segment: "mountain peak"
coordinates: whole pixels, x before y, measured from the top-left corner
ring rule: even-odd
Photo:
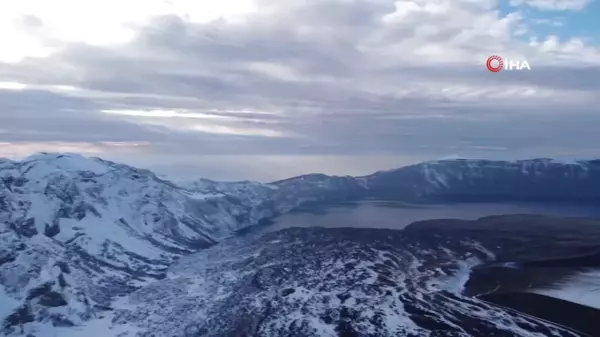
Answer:
[[[99,174],[105,173],[110,167],[109,162],[106,162],[98,158],[92,158],[83,156],[83,155],[71,153],[39,153],[27,157],[22,160],[21,163],[33,164],[44,167],[50,170],[73,171],[90,171]]]

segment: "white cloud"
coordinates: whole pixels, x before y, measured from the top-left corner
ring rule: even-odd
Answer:
[[[190,0],[112,0],[94,1],[60,0],[47,1],[43,0],[21,0],[19,1],[6,1],[0,4],[0,44],[11,48],[3,47],[0,51],[0,61],[15,62],[25,57],[43,57],[59,50],[63,42],[83,42],[95,45],[108,46],[126,43],[135,37],[137,27],[148,23],[153,17],[172,14],[181,16],[192,22],[205,22],[218,19],[236,20],[255,10],[254,0],[222,0],[216,1],[202,0],[198,1]]]
[[[27,88],[28,86],[25,84],[20,83],[16,82],[0,82],[0,90],[23,90]]]
[[[103,110],[102,112],[109,114],[128,116],[140,117],[159,118],[178,118],[201,119],[227,119],[228,117],[224,116],[214,115],[192,112],[183,112],[168,110]]]
[[[544,10],[553,10],[557,11],[574,10],[580,10],[584,9],[587,5],[591,3],[591,0],[510,0],[510,4],[514,6],[519,6],[525,4],[532,7]]]

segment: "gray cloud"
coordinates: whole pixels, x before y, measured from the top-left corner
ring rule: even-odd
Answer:
[[[123,159],[173,172],[163,161],[177,162],[182,171],[223,175],[197,156],[224,156],[210,162],[236,166],[230,158],[240,158],[239,167],[230,168],[244,178],[251,175],[264,180],[268,175],[249,162],[264,162],[270,156],[321,158],[320,165],[303,167],[325,171],[353,172],[332,158],[355,158],[379,156],[381,165],[392,163],[391,157],[405,158],[398,164],[452,155],[491,157],[568,156],[599,155],[587,148],[600,140],[594,127],[600,120],[594,109],[600,101],[600,68],[588,59],[598,51],[590,47],[563,49],[558,45],[549,53],[519,40],[516,31],[526,23],[516,14],[501,19],[496,16],[492,2],[450,1],[451,6],[396,8],[392,1],[380,0],[345,2],[331,0],[316,2],[262,0],[263,10],[241,23],[224,22],[192,23],[176,16],[162,16],[139,28],[135,40],[118,47],[100,47],[77,43],[65,44],[61,50],[46,58],[30,58],[15,64],[0,64],[0,81],[29,84],[22,90],[0,90],[0,142],[62,142],[102,144],[109,142],[143,142],[148,145],[136,148]],[[485,57],[495,53],[503,55],[522,55],[532,62],[532,71],[490,73],[484,68]],[[581,67],[561,60],[581,57]],[[28,17],[23,23],[36,28],[39,22]],[[177,116],[159,116],[165,110],[178,111]],[[343,163],[358,165],[359,160],[343,159]],[[109,157],[112,148],[98,145]],[[302,173],[288,167],[286,173]]]

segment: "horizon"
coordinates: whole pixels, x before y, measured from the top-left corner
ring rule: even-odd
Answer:
[[[323,174],[331,176],[360,178],[374,174],[392,171],[404,168],[410,166],[436,162],[451,161],[483,161],[514,162],[544,160],[548,160],[563,164],[576,164],[580,162],[586,162],[599,160],[600,158],[592,158],[563,160],[545,157],[535,157],[519,159],[507,159],[471,158],[454,157],[452,158],[442,158],[422,161],[386,168],[380,168],[361,174],[339,174],[314,171],[307,171],[296,175],[284,176],[274,179],[261,180],[257,179],[232,178],[228,179],[220,179],[202,175],[180,176],[166,173],[149,167],[145,167],[136,165],[122,161],[114,160],[101,156],[89,155],[73,152],[39,152],[18,158],[9,158],[0,156],[0,160],[5,159],[16,162],[22,162],[34,160],[40,156],[78,156],[87,160],[95,158],[129,166],[136,168],[150,171],[160,178],[174,182],[181,181],[190,181],[202,179],[206,179],[214,181],[230,182],[247,181],[251,181],[263,183],[271,183],[301,176],[316,174]]]

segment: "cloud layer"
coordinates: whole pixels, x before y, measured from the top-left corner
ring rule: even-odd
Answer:
[[[275,163],[322,163],[305,165],[306,169],[338,173],[355,173],[366,159],[385,167],[452,155],[500,158],[541,156],[587,157],[600,155],[594,146],[600,139],[598,105],[600,101],[600,49],[584,36],[564,38],[536,32],[536,26],[526,14],[528,9],[558,12],[583,9],[588,1],[511,1],[508,11],[501,12],[498,1],[448,0],[331,0],[309,1],[292,0],[220,1],[218,6],[189,1],[173,0],[170,6],[158,1],[99,1],[83,8],[79,2],[60,0],[77,10],[67,14],[32,0],[0,12],[10,14],[10,30],[25,38],[17,40],[0,34],[0,39],[13,48],[0,52],[0,141],[5,155],[20,155],[33,150],[60,150],[66,146],[76,151],[116,157],[177,174],[174,163],[187,173],[214,177],[274,179],[302,172],[295,164],[273,172],[264,172]],[[490,54],[529,62],[532,70],[491,73],[484,66]]]

